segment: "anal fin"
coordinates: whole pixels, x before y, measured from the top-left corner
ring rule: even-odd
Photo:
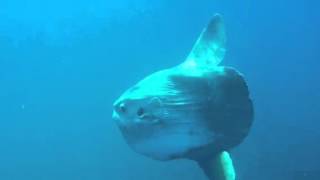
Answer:
[[[198,162],[200,167],[201,167],[207,176],[209,180],[234,180],[236,179],[236,175],[233,164],[232,160],[228,152],[224,151],[218,154],[214,157],[210,159],[203,160]]]

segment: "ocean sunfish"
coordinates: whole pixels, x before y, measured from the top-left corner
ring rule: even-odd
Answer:
[[[120,129],[125,140],[134,151],[157,160],[168,160],[186,158],[196,161],[210,180],[234,180],[236,176],[231,158],[228,151],[242,142],[249,132],[253,119],[253,106],[246,83],[242,75],[232,67],[218,66],[224,57],[225,51],[226,35],[222,15],[216,14],[200,35],[192,50],[184,62],[174,67],[156,72],[148,76],[126,91],[114,104],[113,118]]]

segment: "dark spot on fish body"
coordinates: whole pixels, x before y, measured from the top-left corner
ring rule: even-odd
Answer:
[[[201,76],[191,76],[188,74],[180,74],[178,75],[174,75],[170,76],[170,80],[173,82],[174,86],[173,88],[181,91],[184,92],[194,93],[204,95],[208,93],[208,88],[206,79]]]
[[[215,132],[224,135],[219,139],[217,140],[216,145],[224,149],[229,149],[241,143],[247,135],[252,124],[253,118],[253,107],[252,102],[249,96],[249,92],[245,81],[241,74],[235,70],[231,68],[226,67],[223,74],[210,76],[213,85],[212,87],[212,96],[211,101],[208,102],[208,107],[207,112],[205,115],[208,120],[207,125]]]

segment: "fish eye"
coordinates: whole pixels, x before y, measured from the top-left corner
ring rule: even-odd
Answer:
[[[143,108],[139,108],[137,112],[137,117],[138,115],[141,119],[145,113]]]
[[[126,108],[124,104],[122,102],[122,105],[121,103],[119,107],[121,112],[124,113],[126,112]]]

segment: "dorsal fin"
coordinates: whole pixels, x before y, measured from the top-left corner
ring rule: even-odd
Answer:
[[[183,65],[190,66],[195,66],[198,68],[209,68],[217,66],[223,60],[225,53],[225,48],[226,38],[224,24],[221,15],[217,14],[213,16],[213,17],[206,28],[202,32],[199,37],[194,46]]]

